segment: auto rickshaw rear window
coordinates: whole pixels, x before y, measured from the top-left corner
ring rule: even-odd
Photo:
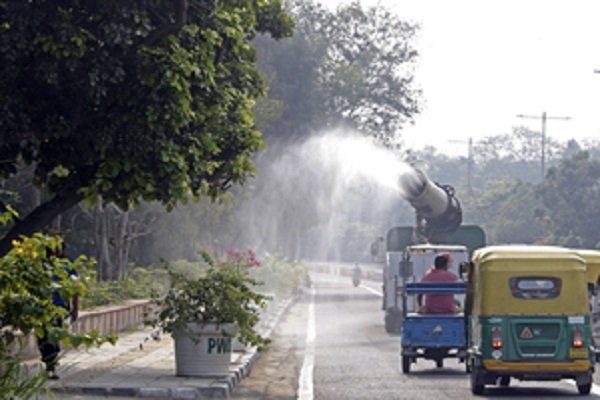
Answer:
[[[512,294],[515,298],[524,299],[552,299],[558,297],[560,293],[562,282],[560,278],[552,277],[513,277],[509,279],[509,283]]]

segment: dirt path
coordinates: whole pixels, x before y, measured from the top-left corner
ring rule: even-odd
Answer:
[[[252,368],[251,375],[243,380],[234,393],[232,398],[238,400],[252,400],[257,399],[274,400],[295,399],[298,385],[298,378],[302,366],[305,335],[306,337],[306,305],[301,298],[291,307],[278,326],[272,337],[272,342],[268,351],[264,353]]]

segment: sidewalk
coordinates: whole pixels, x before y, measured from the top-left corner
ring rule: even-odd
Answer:
[[[105,344],[100,348],[85,350],[72,350],[65,353],[60,360],[60,366],[57,372],[61,379],[57,381],[50,381],[49,386],[59,399],[65,394],[132,397],[162,399],[185,399],[228,398],[239,382],[250,373],[253,364],[259,356],[253,349],[233,352],[228,376],[209,377],[175,377],[174,347],[170,335],[161,335],[160,340],[156,340],[151,337],[152,329],[146,328],[138,331],[120,334],[116,345]],[[295,299],[292,298],[272,305],[260,324],[259,331],[265,336],[270,336],[281,316]]]

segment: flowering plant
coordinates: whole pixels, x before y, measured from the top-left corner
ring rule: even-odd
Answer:
[[[189,334],[188,324],[201,324],[209,322],[224,324],[233,324],[242,343],[255,346],[262,350],[268,344],[268,340],[260,336],[254,329],[259,320],[259,310],[265,307],[267,298],[254,290],[260,283],[249,275],[249,269],[260,265],[252,251],[227,250],[223,252],[213,251],[200,253],[207,266],[204,273],[194,279],[182,274],[170,270],[171,285],[164,297],[154,296],[153,300],[158,306],[158,312],[150,323],[155,327],[160,327],[164,331],[170,333],[185,332]]]

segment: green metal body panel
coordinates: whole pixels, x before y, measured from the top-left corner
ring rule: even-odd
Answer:
[[[484,231],[481,227],[474,225],[462,225],[454,232],[448,235],[441,244],[454,244],[466,246],[471,254],[476,249],[486,246],[486,239]],[[404,251],[408,246],[416,244],[415,239],[414,231],[413,227],[405,226],[401,226],[390,229],[387,234],[386,247],[387,252],[399,251]]]
[[[583,337],[583,344],[582,349],[589,349],[591,345],[591,327],[589,315],[581,316],[495,316],[480,317],[477,325],[471,326],[470,347],[479,349],[482,359],[491,359],[510,362],[559,362],[570,361],[574,359],[571,354],[573,338],[573,332],[577,329],[581,330]],[[496,329],[500,329],[502,333],[502,347],[499,352],[492,349],[492,332]],[[593,354],[589,350],[586,358],[593,362]]]

